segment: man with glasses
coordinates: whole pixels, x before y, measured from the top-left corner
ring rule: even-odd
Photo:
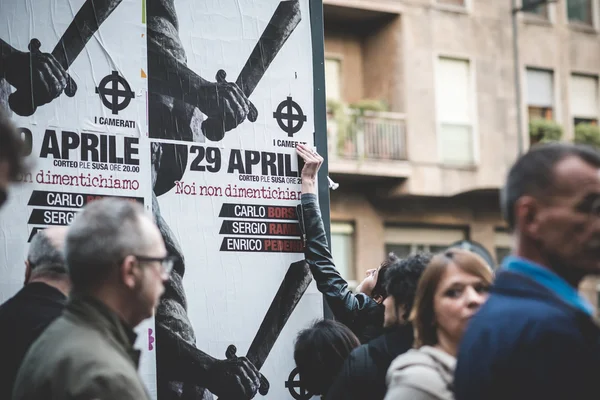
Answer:
[[[173,259],[169,257],[160,233],[152,219],[139,204],[117,199],[106,199],[91,203],[84,208],[71,225],[66,239],[65,256],[72,285],[71,296],[62,315],[35,342],[23,361],[16,380],[12,398],[16,400],[100,399],[141,400],[148,399],[148,393],[137,373],[139,354],[133,347],[136,336],[132,329],[145,319],[153,316],[173,264]]]
[[[23,163],[23,155],[24,151],[22,143],[15,128],[11,122],[6,111],[0,105],[0,207],[6,202],[8,194],[8,187],[10,183],[16,181],[25,171]]]
[[[597,399],[598,375],[600,368],[600,330],[594,321],[594,308],[576,291],[584,277],[600,274],[600,154],[593,148],[562,143],[537,146],[518,159],[511,169],[501,195],[501,204],[505,218],[514,235],[514,256],[505,259],[487,301],[471,321],[461,342],[455,374],[455,392],[457,400],[480,399]]]

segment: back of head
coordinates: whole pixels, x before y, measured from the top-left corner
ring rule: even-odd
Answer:
[[[8,181],[14,181],[26,170],[23,161],[24,153],[25,151],[24,144],[9,117],[7,112],[0,107],[0,163],[4,162],[8,163]]]
[[[385,260],[381,264],[378,274],[377,281],[372,291],[372,297],[375,298],[380,295],[383,300],[387,297],[386,284],[386,276],[387,272],[391,266],[396,264],[401,260],[394,253],[390,252],[387,256]]]
[[[343,363],[353,349],[360,345],[359,340],[347,326],[332,320],[320,320],[298,334],[295,345],[294,357],[303,386],[313,394],[325,394],[330,387],[341,368]]]
[[[396,307],[402,306],[404,310],[403,320],[407,321],[414,302],[417,286],[423,272],[431,259],[432,255],[428,253],[418,253],[401,260],[397,260],[395,263],[391,264],[386,272],[386,287],[387,295],[393,297],[395,302]]]
[[[66,241],[65,252],[68,269],[74,291],[81,292],[86,292],[104,284],[118,269],[120,264],[127,255],[142,253],[150,244],[140,226],[140,218],[146,218],[143,207],[136,203],[130,201],[114,199],[103,199],[88,204],[77,216],[70,227]]]
[[[435,317],[434,302],[434,298],[439,285],[451,263],[468,274],[479,278],[488,285],[491,285],[493,278],[493,273],[491,267],[478,255],[470,251],[456,248],[451,248],[442,253],[435,255],[425,269],[418,284],[413,308],[410,317],[412,323],[415,331],[415,347],[419,348],[424,345],[435,346],[438,342]]]
[[[54,227],[40,231],[32,238],[27,256],[27,260],[30,270],[31,278],[42,277],[47,277],[64,279],[67,278],[67,271],[64,254],[64,239],[67,229],[66,227]]]
[[[516,229],[515,205],[518,199],[526,195],[538,197],[552,196],[554,187],[554,171],[557,164],[566,158],[572,156],[579,158],[591,165],[600,168],[600,154],[592,148],[584,145],[577,145],[561,142],[537,145],[523,155],[514,163],[509,172],[504,186],[501,191],[500,196],[501,209],[510,229]]]

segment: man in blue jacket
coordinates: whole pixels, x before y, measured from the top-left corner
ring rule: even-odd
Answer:
[[[487,302],[472,320],[462,340],[455,375],[454,389],[457,400],[484,399],[597,399],[600,368],[600,330],[593,321],[593,308],[576,290],[585,276],[600,274],[600,153],[588,147],[559,143],[536,147],[520,158],[511,169],[501,195],[501,205],[508,224],[514,233],[514,255],[504,262]]]

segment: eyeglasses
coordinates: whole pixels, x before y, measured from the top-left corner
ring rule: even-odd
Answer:
[[[167,277],[169,277],[177,259],[175,256],[168,255],[164,257],[148,257],[144,256],[134,255],[140,262],[157,262],[161,263],[162,273]]]

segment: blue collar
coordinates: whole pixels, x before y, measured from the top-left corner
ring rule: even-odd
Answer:
[[[503,269],[521,274],[526,276],[548,289],[558,296],[562,301],[592,316],[594,312],[593,306],[585,299],[570,285],[561,277],[549,269],[541,266],[528,260],[514,256],[508,256],[502,264]]]

